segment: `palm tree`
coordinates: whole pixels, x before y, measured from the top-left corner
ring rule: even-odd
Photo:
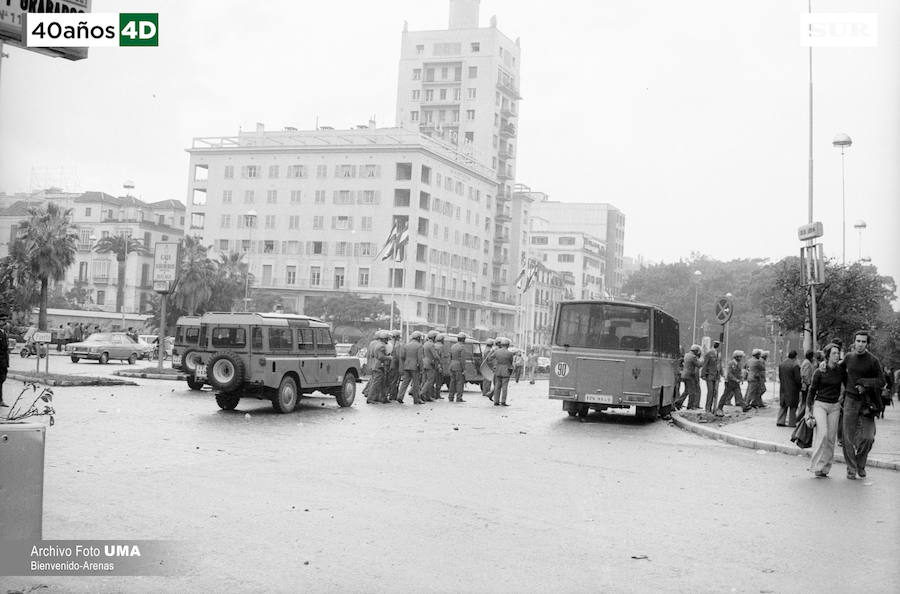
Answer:
[[[23,253],[28,259],[32,272],[40,282],[39,330],[47,330],[47,308],[49,280],[60,281],[64,279],[66,271],[74,262],[77,248],[78,235],[71,221],[72,209],[65,210],[51,201],[44,207],[33,207],[28,209],[29,219],[19,222],[19,237],[23,244]]]
[[[201,245],[197,238],[190,236],[185,236],[182,245],[181,265],[174,293],[176,305],[184,310],[190,315],[195,315],[198,309],[210,299],[216,271],[214,264],[207,256],[207,248]]]
[[[28,322],[33,306],[38,305],[39,291],[39,283],[31,268],[30,259],[26,254],[23,241],[16,237],[9,245],[9,255],[0,261],[0,299],[10,310],[10,315],[15,324],[23,324]]]
[[[103,237],[99,240],[93,250],[99,253],[115,253],[117,264],[117,280],[116,313],[121,312],[124,300],[125,286],[125,275],[127,259],[129,253],[148,254],[149,250],[144,246],[143,242],[133,238],[131,235],[121,234]]]
[[[249,268],[247,259],[244,254],[237,252],[227,252],[219,255],[219,259],[214,262],[218,273],[216,297],[212,306],[221,309],[233,310],[235,302],[243,298],[249,280],[252,285],[253,276],[249,274]]]

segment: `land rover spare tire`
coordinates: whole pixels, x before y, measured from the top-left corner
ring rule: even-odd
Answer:
[[[184,370],[191,374],[195,372],[198,359],[197,356],[197,350],[192,348],[187,348],[182,356],[181,364]]]
[[[226,393],[234,392],[241,388],[245,374],[244,364],[239,355],[229,351],[225,351],[214,355],[209,361],[207,369],[207,375],[208,383],[216,389]]]

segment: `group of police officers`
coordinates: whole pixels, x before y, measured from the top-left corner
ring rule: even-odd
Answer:
[[[401,331],[379,330],[368,346],[368,363],[370,378],[363,391],[367,403],[403,403],[407,393],[411,396],[415,405],[444,398],[441,393],[442,385],[448,385],[448,402],[466,402],[463,397],[464,387],[466,382],[465,373],[467,335],[461,332],[455,338],[433,330],[425,334],[419,331],[413,331],[406,344],[401,344]],[[501,337],[485,341],[488,348],[483,364],[492,371],[493,379],[484,378],[482,382],[482,394],[491,399],[495,406],[507,406],[508,383],[513,370],[514,353],[509,349],[511,342],[508,338]]]

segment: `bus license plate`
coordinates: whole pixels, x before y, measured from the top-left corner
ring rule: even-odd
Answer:
[[[195,379],[206,379],[207,375],[207,366],[204,364],[198,364],[195,368]]]
[[[605,394],[585,394],[585,400],[586,402],[606,404],[613,404],[613,396]]]

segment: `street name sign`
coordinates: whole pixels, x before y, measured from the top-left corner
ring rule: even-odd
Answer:
[[[50,343],[52,339],[52,335],[51,332],[35,332],[32,337],[32,341],[40,343]]]
[[[814,222],[802,226],[798,228],[798,236],[801,241],[811,240],[823,236],[823,224],[820,222]]]

